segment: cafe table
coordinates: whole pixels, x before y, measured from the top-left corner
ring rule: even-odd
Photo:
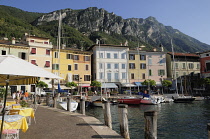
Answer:
[[[7,129],[20,129],[24,132],[26,132],[28,128],[28,126],[27,122],[26,117],[19,115],[5,115],[4,118],[4,124],[3,128],[4,130]],[[0,125],[2,122],[2,116],[0,116]],[[14,124],[18,122],[19,122],[21,123],[19,124]]]
[[[23,107],[21,108],[14,108],[10,109],[9,114],[10,115],[18,114],[26,117],[31,116],[29,117],[34,118],[34,112],[33,108],[27,108]]]
[[[21,108],[23,107],[19,104],[12,104],[12,108]]]
[[[15,102],[17,101],[7,101],[6,104],[6,106],[10,106],[17,103]]]

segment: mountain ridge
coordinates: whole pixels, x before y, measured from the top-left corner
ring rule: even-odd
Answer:
[[[165,51],[171,51],[171,40],[172,40],[175,52],[194,52],[205,51],[210,49],[210,45],[201,42],[193,38],[170,26],[165,26],[157,21],[155,17],[150,16],[144,19],[142,18],[130,18],[124,19],[120,16],[118,16],[112,12],[112,14],[102,8],[98,9],[97,7],[89,7],[85,9],[74,10],[69,8],[53,11],[49,13],[40,13],[26,12],[21,10],[18,15],[10,12],[21,9],[10,7],[6,9],[4,8],[0,8],[0,12],[8,13],[8,16],[4,17],[0,16],[0,21],[9,18],[13,18],[19,22],[23,22],[28,25],[23,25],[24,30],[32,30],[31,33],[36,35],[40,35],[46,37],[50,37],[53,41],[55,43],[57,35],[57,29],[58,25],[59,13],[61,10],[62,18],[62,24],[65,37],[67,41],[65,42],[68,47],[82,48],[86,49],[95,43],[96,39],[101,39],[101,43],[119,45],[124,43],[127,39],[129,47],[133,48],[139,45],[145,45],[146,49],[150,50],[154,48],[158,48],[160,44],[164,46]],[[0,36],[2,37],[6,34],[0,32]],[[0,23],[0,28],[4,28],[5,26]],[[30,20],[26,20],[28,16]]]

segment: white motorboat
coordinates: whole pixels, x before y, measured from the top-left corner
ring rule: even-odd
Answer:
[[[70,110],[71,112],[76,111],[78,106],[78,102],[73,101],[72,103],[71,101],[71,106]],[[58,104],[62,109],[67,110],[67,102],[59,102]]]
[[[100,96],[93,96],[91,99],[91,101],[93,105],[94,106],[99,107],[103,107],[103,101],[106,101],[106,99]]]

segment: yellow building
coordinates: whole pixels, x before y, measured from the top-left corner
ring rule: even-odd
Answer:
[[[141,50],[130,50],[128,53],[128,70],[130,83],[141,82],[143,82],[146,78],[146,72],[147,74],[146,69],[147,69],[146,66],[146,52]]]
[[[76,49],[67,48],[61,49],[60,50],[55,48],[55,49],[52,50],[53,56],[52,62],[53,60],[52,68],[52,72],[57,75],[58,75],[64,79],[60,80],[61,87],[65,87],[64,85],[68,82],[74,82],[78,84],[78,86],[82,87],[86,86],[90,86],[91,80],[91,55],[92,53],[87,51],[83,51]]]

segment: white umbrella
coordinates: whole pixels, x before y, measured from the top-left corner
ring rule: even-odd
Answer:
[[[42,68],[36,66],[26,61],[12,55],[4,55],[0,56],[0,85],[2,85],[6,86],[6,91],[4,101],[4,106],[2,111],[3,113],[1,127],[1,132],[0,136],[2,133],[2,131],[4,119],[5,110],[7,95],[8,89],[8,85],[16,85],[29,84],[33,84],[37,82],[37,78],[40,77],[42,77],[54,79],[62,79],[62,78],[54,74],[47,71]]]

